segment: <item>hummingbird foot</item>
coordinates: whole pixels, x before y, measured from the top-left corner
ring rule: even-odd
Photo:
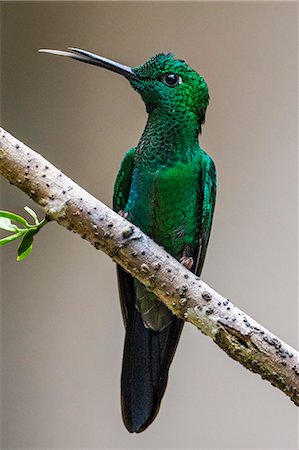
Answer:
[[[189,256],[182,256],[184,257],[180,258],[180,261],[184,267],[185,266],[188,270],[191,270],[193,266],[194,262],[193,258]]]
[[[126,219],[127,219],[128,215],[128,212],[123,211],[125,210],[122,210],[118,211],[118,214],[122,217]]]

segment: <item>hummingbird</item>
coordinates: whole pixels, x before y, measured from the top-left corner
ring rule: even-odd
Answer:
[[[160,53],[152,57],[143,64],[135,67],[129,67],[93,53],[77,48],[69,48],[68,51],[42,49],[41,51],[67,57],[110,70],[125,77],[144,102],[148,116],[146,125],[138,144],[125,154],[116,178],[113,197],[113,209],[144,232],[191,271],[200,276],[205,258],[211,230],[216,196],[216,172],[213,160],[200,146],[199,139],[209,100],[208,88],[204,79],[183,60],[177,59],[170,53]],[[121,401],[123,421],[129,432],[141,433],[151,424],[158,412],[167,384],[169,370],[185,322],[176,316],[150,291],[121,267],[117,266],[119,293],[123,319],[126,331],[124,347],[121,380]]]

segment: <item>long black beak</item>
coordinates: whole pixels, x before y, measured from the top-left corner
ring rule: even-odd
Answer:
[[[98,55],[81,49],[75,48],[67,48],[71,51],[66,51],[47,49],[39,49],[39,52],[49,53],[55,55],[68,57],[79,61],[105,68],[112,71],[120,74],[124,76],[129,79],[135,78],[139,77],[133,71],[131,67],[123,65],[119,63]]]

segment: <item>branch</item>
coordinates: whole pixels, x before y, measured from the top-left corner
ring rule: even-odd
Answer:
[[[55,221],[89,241],[95,248],[103,251],[160,298],[175,315],[194,325],[210,338],[231,357],[253,372],[259,374],[290,397],[295,404],[299,406],[299,375],[298,352],[292,348],[211,288],[199,278],[189,271],[135,226],[114,212],[83,189],[41,156],[0,128],[0,173],[12,184],[16,186],[27,194],[44,209],[47,218]]]

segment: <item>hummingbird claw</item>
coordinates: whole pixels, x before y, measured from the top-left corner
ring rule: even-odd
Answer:
[[[193,266],[194,262],[194,261],[192,257],[184,256],[181,259],[180,257],[180,261],[184,267],[185,267],[189,270],[191,270]]]
[[[127,219],[128,215],[128,212],[123,211],[125,210],[122,210],[118,211],[118,214],[122,217],[126,219]]]

